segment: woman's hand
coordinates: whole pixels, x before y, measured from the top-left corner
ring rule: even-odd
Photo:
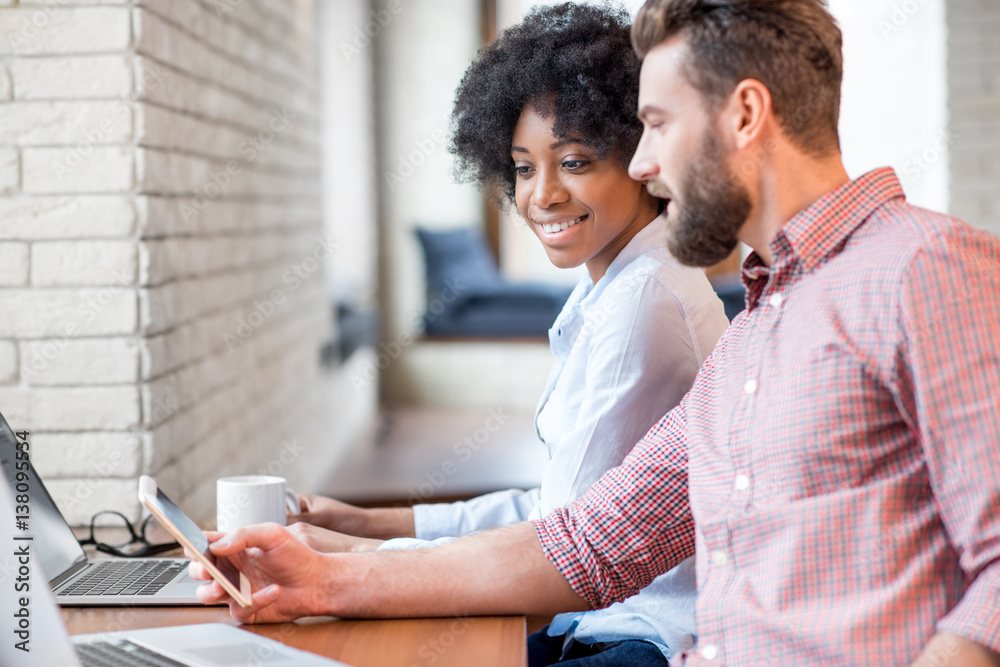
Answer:
[[[299,522],[290,526],[286,529],[291,535],[317,552],[326,553],[355,553],[375,550],[384,542],[382,540],[352,536],[325,529],[308,523]]]
[[[413,510],[408,508],[379,508],[367,509],[358,507],[329,498],[311,494],[298,494],[300,513],[288,515],[287,521],[290,525],[299,522],[321,527],[347,535],[367,538],[388,539],[395,537],[415,537]]]
[[[325,557],[291,536],[285,528],[273,523],[266,523],[236,529],[226,534],[213,532],[204,533],[210,542],[209,550],[216,558],[216,565],[229,580],[238,586],[240,572],[246,576],[251,584],[252,606],[244,609],[214,579],[196,589],[199,600],[208,605],[224,602],[228,605],[234,618],[244,623],[266,623],[287,622],[301,617],[326,615],[329,610],[329,588],[332,582],[330,564]],[[200,580],[211,580],[208,570],[195,559],[187,567],[191,577]],[[186,552],[189,559],[194,555]]]
[[[300,510],[299,514],[289,514],[287,520],[289,524],[301,522],[317,526],[350,535],[362,535],[367,526],[368,518],[365,509],[325,497],[311,494],[298,494],[298,499]]]

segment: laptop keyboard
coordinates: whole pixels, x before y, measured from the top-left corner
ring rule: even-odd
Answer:
[[[94,565],[81,577],[74,580],[65,588],[57,592],[59,595],[68,596],[98,595],[106,596],[130,595],[154,595],[186,569],[186,563],[182,561],[159,560],[139,562],[119,561],[109,561]]]
[[[119,639],[77,644],[75,646],[78,655],[84,667],[184,667],[183,663],[177,662],[127,640]]]

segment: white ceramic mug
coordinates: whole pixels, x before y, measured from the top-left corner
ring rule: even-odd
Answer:
[[[299,504],[295,493],[288,489],[284,477],[257,475],[218,478],[217,483],[217,530],[224,532],[247,525],[270,522],[286,525],[286,513],[299,513]]]

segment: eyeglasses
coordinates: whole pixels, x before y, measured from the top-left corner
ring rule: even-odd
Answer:
[[[141,523],[137,532],[130,521],[122,514],[116,511],[101,511],[91,517],[88,538],[77,540],[81,546],[94,545],[97,550],[116,556],[127,558],[138,558],[150,556],[179,548],[178,542],[152,544],[146,536],[152,515],[146,517]],[[128,540],[122,542],[122,528],[127,529]],[[97,525],[100,517],[107,517],[103,525]],[[139,545],[134,548],[126,549],[134,545]]]

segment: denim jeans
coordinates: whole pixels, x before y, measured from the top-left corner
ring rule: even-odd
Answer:
[[[667,667],[668,662],[658,647],[648,642],[637,640],[607,643],[585,644],[573,641],[565,657],[560,661],[566,636],[548,636],[547,627],[529,636],[527,642],[529,667],[544,667],[557,664],[561,667]]]

